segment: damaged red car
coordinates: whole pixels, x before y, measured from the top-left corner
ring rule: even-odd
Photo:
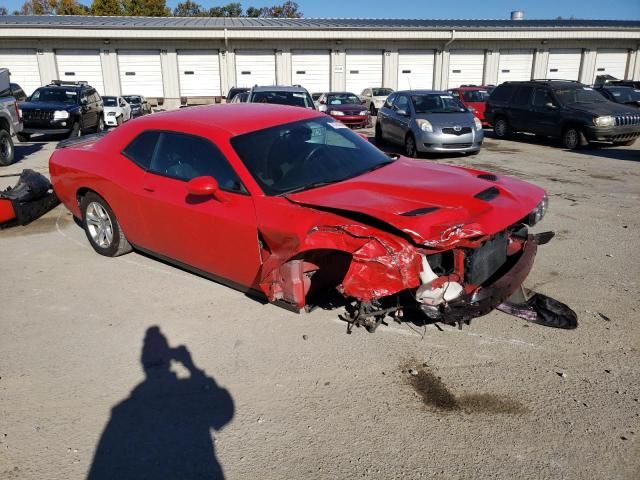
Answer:
[[[547,210],[547,197],[541,188],[513,178],[455,166],[385,154],[343,124],[316,111],[276,105],[239,104],[178,110],[137,119],[101,137],[77,139],[57,149],[50,159],[51,180],[58,197],[82,224],[91,245],[100,255],[115,256],[137,249],[247,292],[259,294],[275,304],[297,311],[314,307],[336,295],[346,303],[350,321],[373,330],[386,317],[398,318],[410,311],[440,322],[460,323],[490,312],[518,290],[532,268],[537,249],[548,237],[530,234],[527,229],[541,220]]]

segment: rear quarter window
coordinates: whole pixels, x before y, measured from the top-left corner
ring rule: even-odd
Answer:
[[[490,101],[504,103],[509,101],[517,87],[513,85],[502,84],[494,89],[490,96]]]
[[[123,150],[122,154],[137,165],[145,170],[149,170],[160,133],[156,131],[148,131],[140,134]]]

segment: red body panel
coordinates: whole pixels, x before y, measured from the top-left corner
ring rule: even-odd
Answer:
[[[457,94],[457,98],[459,99],[462,104],[469,108],[475,109],[474,114],[481,122],[483,126],[491,126],[485,119],[486,102],[472,102],[464,100],[463,92],[468,91],[475,91],[486,90],[486,87],[459,87],[461,88],[452,89],[451,91]]]
[[[322,252],[343,252],[351,258],[340,289],[347,296],[364,301],[418,287],[422,252],[455,247],[469,237],[485,238],[510,226],[528,215],[544,195],[543,190],[525,182],[502,176],[491,182],[477,177],[481,172],[458,167],[402,158],[376,171],[342,182],[290,195],[270,197],[262,192],[231,146],[230,139],[235,135],[323,115],[315,111],[274,105],[235,104],[227,106],[198,107],[137,118],[96,141],[55,151],[50,160],[51,181],[59,198],[77,217],[81,216],[78,197],[85,190],[95,191],[109,203],[127,237],[133,245],[247,288],[261,289],[271,301],[283,300],[300,308],[305,304],[301,293],[312,287],[306,274],[328,260]],[[183,132],[209,139],[225,156],[248,190],[248,194],[225,193],[200,201],[190,199],[186,182],[146,172],[120,153],[138,134],[147,130],[159,130]],[[489,202],[473,197],[492,186],[499,194]],[[423,215],[407,216],[402,213],[431,207],[435,210]],[[353,214],[365,216],[355,220]]]

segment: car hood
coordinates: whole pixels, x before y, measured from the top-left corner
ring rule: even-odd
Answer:
[[[452,230],[474,232],[473,236],[492,235],[520,221],[534,209],[544,196],[544,190],[527,182],[504,176],[496,176],[494,181],[478,177],[487,172],[423,161],[415,161],[402,157],[394,162],[380,169],[334,184],[288,195],[289,200],[305,206],[330,211],[362,223],[379,226],[381,222],[411,238],[414,242],[435,248],[449,246],[452,242],[444,242],[444,236]]]
[[[438,127],[461,126],[474,126],[474,115],[470,112],[461,112],[459,113],[436,113],[416,114],[415,119],[426,119],[433,125]]]
[[[617,115],[632,114],[637,114],[636,109],[632,107],[610,101],[606,102],[587,104],[575,104],[570,106],[570,108],[589,114],[596,116]]]
[[[36,103],[28,102],[24,102],[19,105],[22,110],[31,110],[35,109],[44,110],[70,110],[78,107],[76,105],[71,105],[63,103],[43,102],[34,102]]]
[[[359,104],[342,104],[340,105],[327,105],[327,111],[342,111],[340,112],[348,111],[352,111],[356,110],[360,111],[362,110],[366,110],[366,108]]]

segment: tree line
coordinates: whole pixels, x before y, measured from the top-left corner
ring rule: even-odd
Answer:
[[[255,7],[251,6],[244,10],[241,4],[236,2],[208,8],[192,0],[186,0],[177,4],[173,11],[168,7],[165,0],[93,0],[89,7],[77,0],[26,0],[20,9],[11,13],[15,15],[84,15],[107,16],[139,16],[162,17],[172,16],[181,17],[249,17],[298,18],[303,16],[298,4],[293,1],[286,1],[281,4],[268,7]],[[0,5],[0,15],[8,15],[8,10]]]

